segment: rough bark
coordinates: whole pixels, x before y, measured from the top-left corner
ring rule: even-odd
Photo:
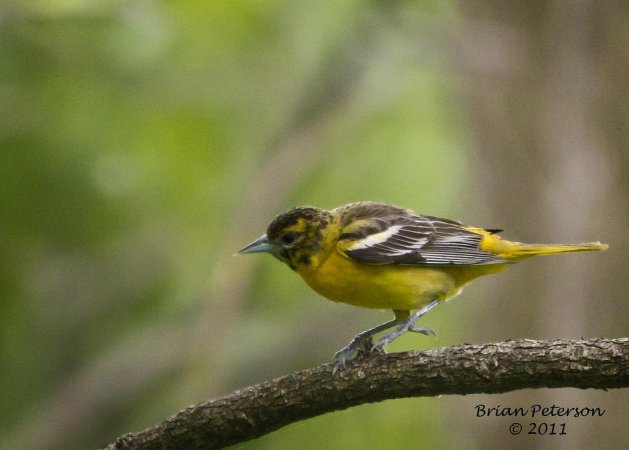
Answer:
[[[109,445],[106,449],[128,449],[219,448],[258,437],[291,423],[332,411],[386,399],[450,394],[499,393],[528,388],[559,388],[563,387],[609,389],[629,386],[629,338],[616,339],[564,340],[548,341],[522,340],[476,345],[468,344],[454,347],[390,354],[376,354],[360,358],[333,377],[332,366],[328,364],[298,372],[236,391],[224,397],[189,407],[155,426],[141,432],[125,434]]]

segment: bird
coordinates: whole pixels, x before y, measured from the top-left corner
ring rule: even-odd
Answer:
[[[393,311],[393,319],[358,334],[333,356],[333,374],[352,360],[365,345],[372,345],[371,351],[384,351],[385,346],[406,332],[435,335],[430,328],[417,326],[416,322],[429,311],[440,304],[460,294],[464,287],[479,276],[497,273],[517,262],[532,256],[571,252],[606,250],[608,245],[597,242],[574,244],[527,244],[503,239],[497,235],[504,230],[469,226],[458,221],[426,215],[420,215],[409,209],[387,203],[364,201],[347,204],[331,210],[325,210],[310,206],[295,207],[275,217],[263,235],[240,250],[238,254],[269,253],[298,273],[313,290],[330,300],[360,307]],[[373,344],[374,334],[393,329]]]

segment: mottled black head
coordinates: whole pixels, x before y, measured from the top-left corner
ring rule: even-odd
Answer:
[[[274,254],[277,258],[288,264],[291,268],[295,269],[296,264],[309,265],[311,254],[317,251],[320,245],[321,231],[328,223],[326,217],[330,214],[318,208],[304,206],[294,208],[277,216],[269,226],[267,230],[267,235],[269,242],[279,247],[280,251]]]
[[[295,270],[298,265],[309,267],[312,263],[312,258],[321,247],[322,233],[331,221],[331,213],[317,208],[304,206],[294,208],[277,216],[268,227],[266,234],[243,249],[240,253],[267,252],[272,254]]]
[[[276,241],[289,245],[293,244],[292,239],[298,234],[303,235],[306,230],[310,228],[309,224],[318,223],[324,212],[317,208],[304,206],[291,209],[277,216],[271,223],[267,229],[267,235],[271,242]]]

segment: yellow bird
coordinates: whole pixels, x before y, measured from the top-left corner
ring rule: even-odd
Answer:
[[[504,240],[495,234],[503,230],[471,227],[456,221],[429,216],[419,215],[408,209],[383,203],[359,202],[345,205],[329,211],[307,206],[294,208],[276,217],[269,226],[265,234],[239,251],[239,253],[268,252],[285,263],[300,275],[311,288],[328,299],[361,307],[393,310],[395,318],[359,334],[334,356],[335,371],[356,355],[359,348],[376,333],[395,327],[393,331],[383,336],[371,349],[380,349],[407,331],[429,334],[435,334],[431,329],[416,326],[415,322],[438,304],[459,294],[464,286],[479,276],[499,272],[510,264],[532,256],[568,252],[605,250],[608,246],[599,242],[570,245],[560,244],[526,244]]]

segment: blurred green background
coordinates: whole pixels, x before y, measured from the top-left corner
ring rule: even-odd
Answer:
[[[506,237],[521,241],[573,242],[601,240],[610,244],[608,252],[540,258],[476,282],[462,296],[434,311],[423,323],[436,330],[439,337],[406,336],[390,348],[394,351],[521,338],[627,337],[628,333],[627,271],[629,202],[629,5],[621,1],[312,1],[159,1],[5,0],[0,6],[0,430],[0,449],[98,448],[128,431],[139,431],[190,405],[248,385],[325,362],[357,332],[389,319],[389,314],[323,301],[282,264],[265,256],[231,257],[238,249],[260,235],[275,215],[298,203],[330,208],[355,200],[382,200],[479,226],[504,228]],[[566,389],[390,401],[354,408],[298,423],[237,447],[247,449],[304,448],[622,448],[629,439],[628,391],[605,392]],[[568,436],[509,436],[509,418],[476,419],[473,406],[478,404],[526,407],[534,403],[606,408],[604,418],[566,419]]]

